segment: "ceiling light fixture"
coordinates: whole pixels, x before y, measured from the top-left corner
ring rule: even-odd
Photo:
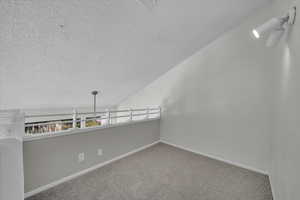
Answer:
[[[294,5],[288,12],[287,14],[281,17],[275,17],[269,20],[268,21],[252,30],[253,35],[256,39],[260,39],[261,38],[269,33],[270,33],[269,37],[268,37],[266,45],[269,46],[273,46],[277,44],[279,42],[283,35],[286,29],[285,25],[292,25],[295,23],[296,13],[296,8]]]
[[[93,103],[94,101],[93,108],[94,113],[96,116],[96,109],[97,95],[102,91],[98,90],[95,90],[90,93],[93,95]]]

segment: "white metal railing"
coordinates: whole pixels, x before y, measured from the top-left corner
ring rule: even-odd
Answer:
[[[125,123],[129,123],[135,121],[160,118],[161,112],[161,107],[150,107],[152,108],[133,109],[113,110],[109,110],[97,112],[77,112],[75,108],[72,113],[45,114],[37,115],[25,115],[25,136],[33,136],[50,135],[53,133],[64,132],[72,130],[82,129],[86,129],[92,127],[105,127],[114,126],[117,124]]]

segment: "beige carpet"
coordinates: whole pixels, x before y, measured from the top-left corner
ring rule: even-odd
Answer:
[[[34,196],[26,199],[28,200],[272,200],[272,196],[269,181],[267,176],[198,155],[161,143],[154,146],[94,171],[71,181],[67,182]]]

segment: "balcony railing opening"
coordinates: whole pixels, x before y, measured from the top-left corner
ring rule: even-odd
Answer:
[[[85,129],[93,127],[107,127],[115,125],[115,124],[128,123],[135,121],[160,118],[161,112],[161,107],[151,107],[153,108],[131,109],[115,110],[111,110],[96,112],[78,112],[75,110],[71,113],[48,114],[40,115],[25,115],[25,136],[36,136],[56,134],[60,132],[65,132],[76,129]]]

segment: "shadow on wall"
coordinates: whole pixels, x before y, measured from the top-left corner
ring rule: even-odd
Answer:
[[[292,71],[291,58],[291,52],[290,48],[288,44],[289,39],[293,30],[293,26],[289,26],[285,34],[283,42],[282,57],[282,70],[280,79],[281,81],[280,93],[281,99],[283,102],[288,92],[289,83],[291,76]]]

